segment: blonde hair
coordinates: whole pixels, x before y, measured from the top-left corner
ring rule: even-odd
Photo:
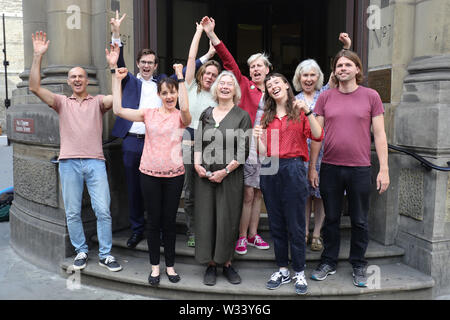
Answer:
[[[212,94],[213,99],[217,102],[218,102],[217,89],[218,84],[223,76],[230,76],[232,79],[235,89],[235,93],[233,99],[234,104],[237,105],[239,104],[241,97],[241,90],[238,82],[236,78],[232,72],[230,71],[222,71],[219,75],[216,80],[211,87],[210,91]]]
[[[301,80],[301,75],[304,73],[312,71],[310,70],[314,70],[318,73],[319,77],[315,87],[315,90],[319,91],[322,89],[324,81],[324,75],[320,67],[317,62],[313,59],[308,59],[303,61],[297,66],[293,79],[293,85],[295,89],[299,92],[302,91]]]
[[[259,53],[251,55],[247,61],[248,66],[249,66],[255,61],[259,59],[262,59],[266,67],[267,67],[270,69],[272,69],[272,65],[269,60],[269,56],[265,53]]]

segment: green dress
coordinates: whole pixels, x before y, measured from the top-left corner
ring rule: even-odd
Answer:
[[[194,208],[196,225],[196,237],[195,258],[200,263],[207,263],[211,261],[221,264],[231,260],[233,256],[235,243],[238,236],[240,219],[242,208],[244,184],[243,177],[243,166],[248,156],[252,125],[250,117],[247,112],[238,107],[234,106],[218,125],[212,115],[212,108],[208,108],[203,112],[195,138],[195,152],[202,152],[202,164],[207,171],[213,172],[225,168],[233,159],[238,161],[241,165],[224,178],[220,184],[211,182],[206,178],[200,178],[196,173],[195,182],[195,204]]]

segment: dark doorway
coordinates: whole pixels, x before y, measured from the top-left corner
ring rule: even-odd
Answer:
[[[340,32],[347,32],[356,37],[360,18],[364,6],[358,5],[358,0],[317,0],[313,1],[271,0],[229,0],[225,1],[207,0],[149,0],[148,8],[154,8],[149,15],[153,20],[141,25],[153,27],[148,32],[149,46],[157,50],[160,60],[159,72],[171,72],[171,65],[176,61],[185,63],[192,37],[195,31],[195,22],[207,15],[214,17],[216,21],[216,34],[224,42],[237,61],[244,75],[248,74],[247,58],[251,55],[258,52],[265,52],[269,54],[275,70],[291,79],[299,62],[308,58],[315,58],[328,79],[331,59],[341,47],[338,38]],[[208,50],[207,38],[205,35],[200,43],[199,56]],[[354,40],[354,45],[361,45],[360,37]]]

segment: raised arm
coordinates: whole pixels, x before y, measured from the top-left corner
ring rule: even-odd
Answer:
[[[215,48],[219,56],[223,63],[225,69],[233,72],[239,83],[241,83],[243,76],[241,72],[239,67],[234,58],[222,42],[215,33],[214,28],[215,30],[215,19],[208,17],[204,17],[201,22],[201,23],[206,34]]]
[[[34,52],[32,64],[30,72],[29,83],[29,88],[31,92],[40,98],[43,102],[52,107],[54,106],[55,102],[55,94],[47,89],[41,87],[41,65],[43,56],[47,52],[50,42],[47,38],[47,34],[41,31],[32,35],[33,47]]]
[[[346,33],[340,33],[339,37],[339,41],[343,44],[343,49],[349,50],[351,47],[352,41],[348,34]],[[337,87],[337,83],[333,73],[333,71],[330,75],[328,82],[328,84],[327,84],[329,88],[335,88]]]
[[[192,40],[189,52],[186,69],[185,79],[188,85],[191,85],[192,81],[195,79],[196,67],[196,58],[198,51],[199,43],[203,32],[203,28],[200,24],[196,23],[196,31]]]
[[[120,18],[119,12],[116,9],[116,14],[115,18],[111,18],[110,22],[112,38],[112,43],[113,45],[117,43],[120,49],[120,52],[117,63],[118,67],[122,68],[126,67],[123,55],[123,47],[120,38],[120,28],[121,24],[125,18],[126,17],[126,13]]]
[[[205,32],[213,45],[215,46],[219,45],[221,41],[215,33],[214,28],[215,30],[215,20],[212,18],[205,16],[206,17],[202,18],[201,25],[202,25]]]
[[[117,43],[115,43],[110,45],[111,51],[108,51],[108,49],[105,49],[106,56],[106,60],[109,66],[110,70],[117,69],[117,65],[118,57],[120,53],[120,48],[119,48]],[[103,100],[104,108],[108,110],[112,108],[113,106],[113,96],[111,95],[106,95],[108,96],[104,96]]]
[[[122,108],[122,91],[121,82],[123,78],[127,75],[128,71],[126,68],[120,68],[116,69],[115,73],[112,77],[112,82],[113,104],[113,110],[114,114],[124,119],[135,122],[144,122],[144,109],[139,109],[137,110],[129,108]]]
[[[126,16],[126,12],[120,19],[120,16],[118,10],[116,10],[116,14],[115,18],[111,18],[110,22],[111,28],[112,38],[115,39],[120,39],[120,26]]]
[[[352,41],[348,34],[346,33],[340,33],[339,38],[339,42],[340,40],[343,44],[343,49],[349,50],[351,47]]]
[[[189,110],[189,103],[187,90],[185,86],[184,81],[180,81],[179,84],[178,96],[181,114],[181,118],[184,125],[187,126],[191,123],[191,116]],[[175,71],[175,75],[177,76],[178,80],[182,80],[183,78],[183,72],[182,74],[183,66],[180,64],[174,64],[173,67]]]

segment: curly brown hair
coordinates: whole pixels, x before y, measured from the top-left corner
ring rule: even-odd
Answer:
[[[294,108],[295,97],[291,86],[285,76],[279,73],[271,73],[266,76],[264,82],[266,95],[264,97],[264,115],[261,121],[261,125],[265,130],[272,121],[273,121],[276,115],[276,111],[277,105],[275,101],[267,92],[267,82],[271,79],[277,77],[281,79],[285,83],[289,86],[287,93],[288,97],[286,105],[286,109],[288,120],[296,121],[300,121],[300,111],[296,108]]]

